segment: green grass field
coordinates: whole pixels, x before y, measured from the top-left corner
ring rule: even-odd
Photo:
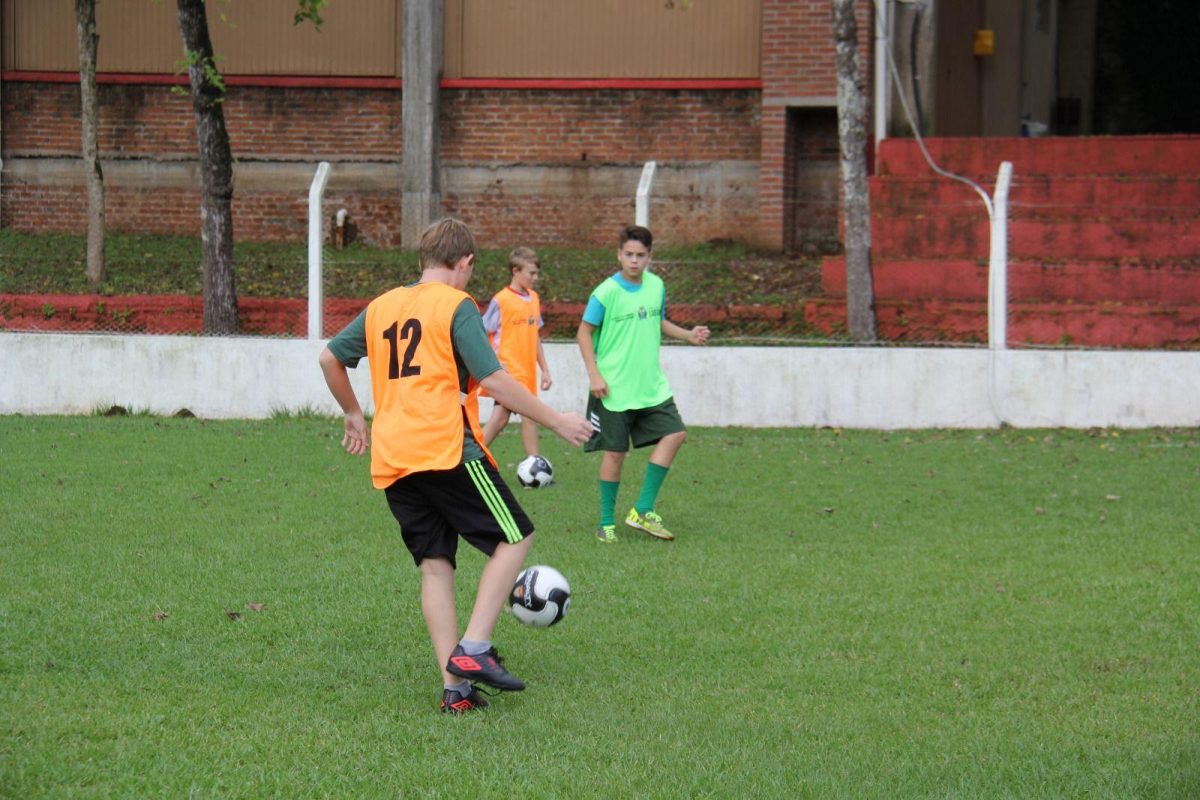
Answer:
[[[340,420],[293,417],[252,423],[138,417],[0,418],[0,797],[481,797],[1192,798],[1200,796],[1200,432],[694,430],[664,489],[659,508],[679,538],[665,544],[631,532],[612,548],[594,542],[596,460],[542,436],[559,484],[518,494],[539,527],[532,559],[561,569],[573,583],[572,611],[559,627],[534,631],[502,617],[495,640],[529,690],[497,697],[487,712],[458,719],[437,714],[440,683],[418,609],[417,576],[380,494],[370,489],[365,463],[339,451]],[[632,504],[646,456],[638,452],[627,464],[619,511]],[[459,555],[464,612],[482,561],[472,550]],[[518,451],[512,428],[496,449],[508,475]]]

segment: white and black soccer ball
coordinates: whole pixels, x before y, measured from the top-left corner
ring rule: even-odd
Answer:
[[[532,627],[548,627],[557,623],[565,616],[569,608],[571,595],[568,582],[558,570],[545,565],[529,566],[518,575],[509,598],[511,610],[519,621]]]
[[[528,456],[518,464],[516,472],[520,484],[527,488],[538,488],[547,486],[553,482],[553,469],[551,463],[545,458],[541,456]]]

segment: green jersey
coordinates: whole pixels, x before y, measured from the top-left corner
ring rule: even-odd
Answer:
[[[611,411],[622,411],[652,407],[661,404],[672,396],[669,384],[660,364],[661,326],[664,316],[665,287],[661,278],[646,270],[640,286],[632,287],[613,276],[601,283],[593,292],[591,298],[603,307],[603,318],[592,336],[598,368],[608,386],[608,395],[603,400],[604,406]]]

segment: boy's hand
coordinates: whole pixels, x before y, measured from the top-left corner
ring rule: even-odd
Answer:
[[[697,326],[689,332],[688,340],[691,344],[701,346],[706,345],[710,334],[710,329],[706,326]]]
[[[364,417],[361,413],[345,414],[345,432],[342,442],[343,448],[352,455],[361,455],[369,448],[369,432]]]
[[[605,380],[600,375],[596,375],[589,378],[589,390],[592,396],[601,399],[608,395],[608,386]]]
[[[552,380],[548,372],[543,371],[540,386],[543,391],[549,389],[552,384]]]
[[[560,420],[554,431],[559,436],[573,445],[580,446],[589,440],[593,434],[593,429],[591,424],[579,414],[571,412],[560,414]]]

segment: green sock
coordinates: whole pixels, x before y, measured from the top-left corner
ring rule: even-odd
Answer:
[[[600,494],[600,526],[615,524],[614,513],[619,486],[619,482],[599,480]]]
[[[654,509],[657,496],[670,467],[663,466],[650,462],[647,466],[645,477],[640,494],[636,502],[635,507],[639,514],[644,514]]]

